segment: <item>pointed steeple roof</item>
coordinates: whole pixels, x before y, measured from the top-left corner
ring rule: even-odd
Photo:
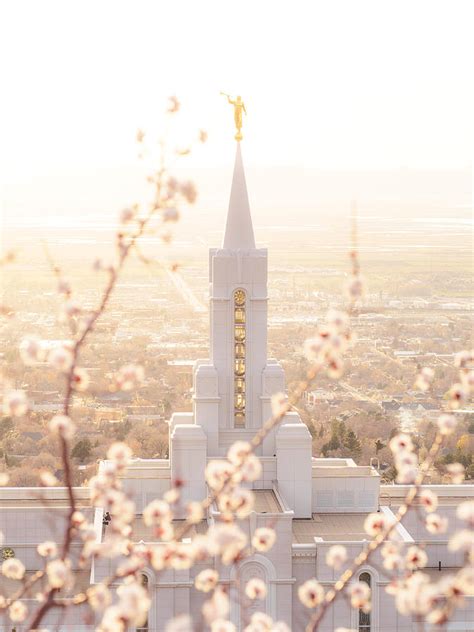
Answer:
[[[223,245],[223,249],[242,250],[256,249],[253,229],[243,164],[241,152],[240,143],[237,141],[237,146],[234,170],[229,204]]]

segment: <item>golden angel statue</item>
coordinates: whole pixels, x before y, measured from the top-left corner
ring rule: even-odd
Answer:
[[[235,139],[238,141],[242,140],[243,136],[241,131],[242,125],[242,111],[247,114],[244,103],[242,100],[241,96],[237,96],[236,99],[232,99],[228,94],[221,92],[221,94],[227,97],[229,103],[234,106],[234,120],[237,132],[236,131]]]

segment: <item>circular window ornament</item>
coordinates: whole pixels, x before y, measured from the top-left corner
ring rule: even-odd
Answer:
[[[245,293],[243,290],[239,289],[234,292],[234,299],[236,304],[240,306],[245,304]]]
[[[0,550],[1,552],[1,556],[2,560],[6,560],[15,557],[15,553],[13,549],[10,547],[5,547]]]

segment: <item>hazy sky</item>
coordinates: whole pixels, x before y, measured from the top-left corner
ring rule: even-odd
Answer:
[[[209,144],[188,160],[190,165],[228,165],[234,156],[232,111],[218,91],[242,94],[249,113],[244,125],[245,157],[250,165],[302,165],[334,169],[437,168],[466,168],[471,164],[474,100],[472,61],[474,57],[472,31],[474,4],[471,0],[378,0],[268,1],[264,0],[172,1],[3,0],[0,5],[1,104],[1,166],[7,181],[27,180],[32,176],[93,167],[127,166],[135,161],[134,137],[136,128],[159,129],[166,95],[176,94],[183,100],[182,136],[202,126],[210,132]]]

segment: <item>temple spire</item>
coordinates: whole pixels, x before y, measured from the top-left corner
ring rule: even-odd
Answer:
[[[248,197],[244,170],[241,152],[240,143],[237,142],[236,156],[231,191],[226,226],[223,245],[223,249],[242,250],[256,249]]]

